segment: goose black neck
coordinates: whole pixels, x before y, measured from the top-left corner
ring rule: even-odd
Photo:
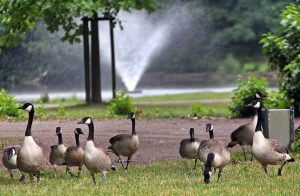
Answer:
[[[212,164],[214,160],[215,156],[214,153],[209,153],[207,156],[207,161],[205,165],[205,169],[209,169],[207,170],[211,171]]]
[[[261,108],[260,108],[256,109],[256,111],[258,116],[257,123],[255,130],[257,132],[258,131],[262,131],[262,126],[263,118],[263,114]]]
[[[190,141],[193,142],[195,141],[194,134],[194,129],[191,129],[190,132]]]
[[[90,141],[88,140],[94,141],[94,126],[92,121],[88,126],[89,128],[89,134],[87,140]]]
[[[214,137],[214,135],[213,130],[211,130],[209,131],[210,139],[213,139]]]
[[[75,134],[76,146],[79,147],[80,145],[79,135],[77,134]]]
[[[58,145],[63,144],[62,134],[60,132],[58,135],[58,144],[60,144]]]
[[[132,135],[136,135],[135,124],[135,118],[133,118],[132,120],[131,118],[132,126]]]
[[[26,136],[31,136],[31,129],[34,113],[34,109],[32,108],[33,109],[29,112],[29,116],[26,130],[25,135]]]

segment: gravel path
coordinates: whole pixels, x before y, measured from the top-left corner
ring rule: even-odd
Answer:
[[[176,159],[180,158],[178,151],[180,140],[189,136],[188,132],[190,127],[195,128],[195,134],[200,140],[209,138],[208,133],[205,132],[205,127],[207,123],[212,123],[214,126],[215,137],[228,142],[230,141],[230,134],[234,129],[243,124],[248,122],[251,119],[234,119],[213,118],[209,119],[199,119],[195,120],[189,119],[166,119],[144,120],[137,120],[136,124],[136,128],[140,141],[140,147],[137,153],[133,156],[132,160],[136,163],[148,163],[154,161]],[[55,134],[55,130],[56,126],[61,126],[63,130],[63,134],[64,144],[67,146],[75,144],[75,141],[73,131],[76,127],[82,127],[85,134],[87,134],[80,138],[84,147],[88,131],[87,126],[80,126],[75,123],[78,121],[33,121],[32,134],[37,143],[43,147],[46,157],[49,157],[50,146],[57,143],[57,138]],[[95,126],[95,144],[99,147],[105,148],[109,145],[108,141],[110,137],[120,133],[130,133],[131,127],[131,122],[128,120],[102,120],[94,122]],[[23,137],[26,127],[27,122],[0,122],[0,136],[16,136]],[[299,126],[300,122],[300,119],[295,119],[295,128]],[[0,170],[3,170],[3,166],[1,161],[0,166]],[[113,159],[117,158],[113,155],[111,155]],[[2,151],[0,155],[2,158]]]

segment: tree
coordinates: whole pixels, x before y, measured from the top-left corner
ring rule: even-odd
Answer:
[[[95,21],[99,15],[103,17],[109,17],[114,18],[114,23],[119,22],[117,16],[120,10],[130,11],[132,9],[145,9],[152,12],[157,6],[157,2],[154,0],[100,0],[96,1],[80,0],[67,0],[63,1],[59,0],[48,1],[40,0],[13,0],[2,0],[0,4],[0,46],[13,46],[20,42],[25,36],[29,32],[36,26],[39,21],[44,21],[47,27],[47,30],[53,33],[63,29],[64,33],[62,37],[62,41],[68,41],[72,43],[80,42],[80,38],[83,34],[82,24],[80,21],[81,18],[85,18],[89,20]],[[92,42],[92,72],[94,77],[92,77],[92,92],[97,92],[93,98],[94,102],[101,102],[100,91],[100,77],[99,42]],[[98,31],[97,25],[93,21],[91,30],[92,40],[96,41],[99,40],[97,31]],[[83,31],[88,35],[89,31]]]
[[[295,106],[295,110],[296,114],[300,115],[300,5],[291,4],[284,9],[280,15],[281,19],[281,29],[279,34],[277,35],[270,33],[264,34],[261,42],[263,46],[263,50],[265,54],[269,57],[269,63],[271,66],[279,71],[279,78],[280,76],[279,85],[280,89],[291,102]]]

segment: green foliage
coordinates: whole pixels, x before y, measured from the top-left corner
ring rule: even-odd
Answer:
[[[14,116],[18,116],[19,114],[19,110],[17,108],[17,104],[14,98],[8,92],[3,89],[0,92],[0,115]]]
[[[191,107],[190,112],[191,110],[191,116],[195,117],[198,116],[212,116],[216,114],[215,109],[211,108],[212,107],[205,108],[200,104],[202,103],[194,103]]]
[[[280,15],[281,19],[280,23],[282,28],[279,34],[277,35],[270,33],[264,34],[260,42],[263,46],[263,50],[265,54],[269,57],[269,62],[271,66],[279,71],[280,81],[279,79],[280,89],[291,102],[295,107],[296,116],[300,114],[300,5],[291,4],[284,9]]]
[[[157,6],[157,1],[147,0],[142,1],[130,0],[95,1],[81,0],[80,1],[76,0],[63,1],[57,0],[47,1],[39,0],[31,1],[17,0],[12,3],[11,0],[1,0],[0,7],[0,24],[1,28],[0,39],[0,46],[12,46],[19,42],[29,32],[36,26],[38,21],[44,21],[47,26],[47,30],[52,33],[61,30],[63,30],[62,40],[72,43],[79,42],[82,34],[82,28],[81,23],[78,23],[78,18],[85,17],[93,17],[95,13],[100,12],[102,16],[113,17],[117,17],[120,10],[130,11],[130,9],[145,9],[152,12]]]
[[[290,108],[291,103],[290,102],[288,98],[287,98],[283,92],[276,90],[277,91],[273,90],[275,91],[268,92],[268,96],[264,101],[264,105],[266,108],[281,109],[286,108]]]
[[[233,115],[234,116],[243,117],[247,117],[251,116],[253,112],[251,108],[245,107],[248,104],[252,101],[254,94],[258,91],[262,92],[265,96],[266,94],[267,83],[264,78],[260,79],[259,79],[254,76],[250,76],[247,80],[240,78],[238,82],[238,88],[234,90],[234,94],[233,94],[231,103],[228,104],[229,109]]]
[[[45,108],[45,104],[41,103],[43,104],[39,104],[35,109],[35,113],[36,117],[41,117],[45,115],[45,110],[46,112]]]
[[[295,141],[292,143],[290,147],[292,151],[297,153],[300,154],[300,125],[295,131]]]
[[[116,96],[109,105],[107,110],[107,114],[110,116],[115,115],[124,115],[128,114],[128,113],[133,111],[132,98],[126,94],[125,90],[120,91],[122,92],[117,91],[116,94]]]
[[[61,105],[60,106],[58,109],[57,114],[60,116],[65,116],[66,115],[66,111],[64,107]]]

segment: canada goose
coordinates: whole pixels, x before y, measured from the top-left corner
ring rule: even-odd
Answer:
[[[243,125],[239,127],[231,133],[231,141],[228,145],[229,148],[231,148],[238,144],[242,147],[244,159],[247,160],[246,157],[246,146],[248,145],[252,146],[253,138],[257,121],[258,116],[257,115],[257,111],[255,111],[255,112],[250,123]],[[260,100],[264,98],[265,96],[259,91],[255,93],[253,97],[254,100]],[[253,155],[251,152],[251,162],[253,159]]]
[[[214,139],[213,126],[212,124],[208,123],[206,126],[206,132],[209,132],[210,139]]]
[[[133,154],[138,150],[139,144],[139,139],[136,133],[135,126],[135,114],[132,112],[128,114],[128,119],[131,119],[132,125],[132,134],[120,134],[113,137],[109,139],[111,146],[107,147],[112,150],[115,155],[119,157],[119,161],[120,161],[124,169],[127,170],[128,168],[129,163]],[[126,167],[124,167],[122,157],[123,156],[128,158],[127,161]]]
[[[102,172],[103,181],[106,175],[106,174],[109,170],[110,169],[115,170],[115,167],[114,167],[110,158],[108,154],[104,149],[100,148],[96,148],[94,144],[94,125],[92,119],[89,117],[84,117],[81,121],[76,124],[84,124],[88,125],[89,129],[89,132],[85,149],[83,156],[83,163],[90,172],[91,175],[94,183],[96,186],[95,173],[96,173]]]
[[[223,169],[230,161],[230,153],[227,149],[225,145],[222,141],[214,139],[209,139],[211,140],[203,140],[200,144],[198,151],[198,156],[199,160],[205,164],[204,170],[203,173],[204,177],[204,181],[205,183],[209,183],[212,171],[212,167],[216,169],[219,169],[218,174],[218,182],[221,175],[221,173]]]
[[[64,144],[63,143],[62,135],[62,131],[61,127],[57,127],[56,130],[56,134],[58,137],[58,145],[52,145],[51,148],[49,159],[50,163],[53,165],[55,173],[55,177],[57,174],[57,165],[63,165],[65,161],[65,156],[66,148]]]
[[[180,154],[183,159],[183,162],[185,166],[186,170],[188,170],[188,165],[187,167],[186,159],[195,159],[194,168],[195,170],[198,157],[197,159],[197,154],[200,143],[199,139],[194,137],[194,129],[192,128],[190,128],[190,138],[188,138],[181,140],[180,144],[179,151]]]
[[[270,165],[276,165],[281,164],[280,168],[278,170],[278,175],[281,176],[281,173],[284,165],[288,162],[295,162],[294,158],[289,155],[287,150],[281,142],[275,139],[266,139],[263,134],[262,129],[262,123],[264,120],[264,116],[262,112],[260,100],[253,100],[252,102],[252,106],[254,107],[258,114],[258,119],[257,124],[255,129],[255,133],[253,139],[252,152],[254,156],[261,164],[264,169],[264,170],[267,175],[267,166]]]
[[[20,146],[19,145],[15,145],[13,146],[7,147],[3,152],[2,160],[3,164],[7,169],[10,174],[10,177],[13,178],[12,170],[15,169],[17,169],[17,153],[20,148]]]
[[[68,172],[72,177],[76,177],[75,176],[70,170],[70,167],[73,166],[78,166],[78,174],[77,176],[79,179],[82,168],[83,162],[82,158],[84,153],[84,152],[80,144],[79,135],[82,134],[84,135],[81,128],[76,128],[74,131],[76,143],[76,146],[71,146],[67,148],[65,154],[65,158],[66,172]]]
[[[36,144],[31,134],[31,128],[34,115],[34,106],[30,103],[26,103],[22,106],[18,108],[28,112],[29,116],[26,130],[25,135],[25,137],[18,153],[17,160],[17,168],[22,172],[22,176],[20,180],[21,183],[25,180],[25,176],[24,173],[28,173],[29,174],[32,181],[33,181],[33,176],[37,176],[37,182],[41,181],[40,180],[40,176],[41,172],[44,168],[46,165],[46,159],[40,146]]]

